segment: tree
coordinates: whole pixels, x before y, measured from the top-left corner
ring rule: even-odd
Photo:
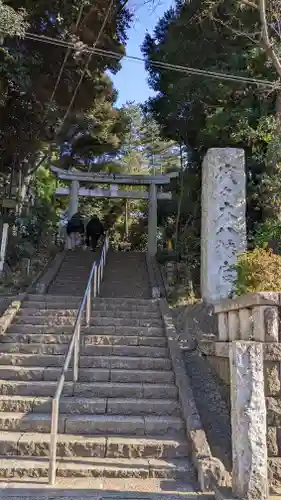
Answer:
[[[60,127],[85,64],[85,55],[69,54],[57,91],[50,102],[60,69],[65,58],[65,49],[61,47],[51,47],[47,44],[27,39],[5,38],[0,54],[1,107],[0,112],[0,173],[16,180],[20,175],[25,184],[29,184],[31,174],[42,159],[41,151],[53,143],[55,149],[65,141],[61,133],[59,139],[55,131]],[[90,1],[85,2],[80,24],[76,30],[75,25],[81,4],[80,0],[66,1],[26,0],[19,5],[27,11],[26,20],[29,24],[29,32],[47,35],[61,39],[75,38],[86,42],[98,36],[108,4],[101,1],[94,3]],[[112,118],[102,121],[101,116],[107,108],[108,114],[114,115],[113,108],[116,96],[109,78],[105,76],[105,70],[118,71],[119,61],[101,56],[93,56],[68,118],[68,128],[77,122],[77,116],[92,116],[92,122],[99,122],[99,137],[103,136],[103,148],[110,147],[110,131],[115,138],[115,147],[118,146],[118,127],[123,128],[118,116],[111,130],[109,124]],[[119,49],[121,57],[130,16],[126,7],[120,0],[115,0],[100,41],[104,48]],[[11,0],[9,6],[16,11],[19,7],[18,0]],[[96,150],[101,146],[97,141]]]
[[[137,173],[143,172],[144,173],[163,173],[167,171],[178,170],[180,166],[179,151],[179,145],[174,141],[165,139],[161,136],[160,127],[154,118],[151,113],[147,112],[142,106],[134,103],[127,103],[123,108],[123,112],[128,122],[129,128],[127,134],[125,135],[124,142],[119,154],[121,161],[126,164],[128,170]]]
[[[65,123],[58,138],[57,144],[58,154],[58,165],[64,168],[70,168],[75,165],[81,169],[114,172],[120,171],[121,167],[114,159],[119,150],[122,145],[129,125],[126,117],[122,110],[112,107],[116,97],[112,84],[107,76],[104,76],[108,86],[111,85],[111,100],[107,99],[102,95],[98,97],[93,101],[91,109],[86,113],[79,115],[70,115],[69,119]]]
[[[220,80],[170,71],[153,65],[153,60],[167,61],[180,65],[272,81],[273,85],[278,76],[272,57],[272,48],[265,47],[265,33],[258,6],[263,2],[222,0],[215,2],[204,0],[193,0],[189,3],[178,0],[175,7],[170,9],[157,24],[153,36],[147,35],[143,47],[143,52],[146,59],[150,85],[157,93],[156,97],[148,100],[147,107],[159,124],[165,137],[175,139],[179,134],[189,149],[192,161],[197,164],[199,181],[201,172],[201,162],[206,150],[211,147],[239,146],[245,149],[248,181],[248,227],[252,230],[254,222],[280,213],[281,202],[280,193],[280,173],[277,168],[280,157],[280,137],[276,132],[276,105],[279,95],[278,84],[270,91],[264,87],[230,81]],[[268,0],[267,5],[270,9],[270,15],[267,20],[270,42],[276,41],[274,47],[276,54],[280,54],[280,37],[275,33],[278,2]]]
[[[21,37],[25,34],[28,24],[25,20],[26,16],[26,11],[21,8],[17,11],[7,5],[4,4],[2,0],[0,0],[0,44],[2,45],[5,37],[9,37],[16,36]]]

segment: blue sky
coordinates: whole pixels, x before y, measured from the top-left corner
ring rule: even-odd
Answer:
[[[130,55],[142,57],[141,48],[146,32],[152,33],[155,26],[166,10],[173,4],[173,0],[152,0],[146,3],[146,0],[137,0],[138,3],[131,7],[135,13],[135,18],[129,31],[128,36],[129,37],[126,49],[126,53]],[[118,92],[118,97],[117,106],[121,106],[128,101],[144,102],[150,96],[154,94],[148,86],[147,81],[147,74],[143,64],[139,62],[123,59],[122,64],[122,68],[117,74],[112,76],[114,85]]]

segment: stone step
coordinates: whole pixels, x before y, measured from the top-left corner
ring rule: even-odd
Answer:
[[[78,299],[76,298],[69,297],[68,295],[62,296],[58,296],[60,297],[50,294],[29,294],[24,303],[34,302],[39,303],[37,302],[52,303],[50,302],[56,303],[58,299],[66,303],[66,304],[75,303],[75,304],[79,303]]]
[[[163,323],[161,318],[157,319],[148,319],[125,318],[111,317],[100,317],[96,316],[91,318],[91,326],[104,326],[137,327],[163,327]],[[13,322],[17,324],[40,325],[51,325],[49,326],[69,325],[74,326],[75,321],[76,317],[60,316],[38,316],[22,315],[18,314]]]
[[[173,436],[157,437],[145,437],[139,438],[123,436],[119,437],[109,436],[105,437],[95,436],[89,436],[85,437],[68,434],[59,434],[57,444],[57,458],[66,457],[125,458],[141,458],[168,459],[188,457],[189,453],[187,442],[180,434],[176,440]],[[0,455],[12,456],[49,457],[50,435],[38,433],[22,433],[3,431],[0,437]]]
[[[111,325],[113,326],[94,326],[88,328],[82,326],[81,331],[82,334],[93,334],[97,335],[102,334],[112,335],[114,334],[128,336],[130,335],[135,336],[141,336],[166,337],[163,328],[155,327],[128,327]],[[8,333],[25,333],[50,334],[57,333],[73,334],[74,325],[45,325],[39,324],[35,325],[25,324],[17,324],[13,323],[8,329]]]
[[[70,269],[70,266],[61,267],[60,271],[56,277],[53,283],[54,284],[56,284],[58,280],[59,281],[63,282],[64,278],[67,279],[88,280],[90,272],[92,267],[92,263],[88,264],[83,267],[77,266],[75,262],[72,269]]]
[[[0,379],[12,381],[12,380],[25,381],[56,381],[60,378],[61,372],[61,368],[55,368],[53,367],[49,368],[16,366],[3,365],[5,366],[0,366]],[[96,382],[102,381],[107,382],[110,380],[110,371],[101,369],[80,369],[79,374],[79,380],[89,382],[93,381]],[[71,381],[73,377],[72,370],[69,370],[66,376],[66,380]]]
[[[140,297],[145,298],[146,296],[146,300],[149,300],[151,296],[151,288],[140,285],[137,287],[131,283],[124,283],[115,285],[114,289],[110,283],[106,286],[102,285],[101,289],[101,293],[102,297],[107,298],[113,300],[117,298],[123,298],[128,299]]]
[[[94,309],[103,311],[106,310],[122,310],[135,311],[139,310],[142,311],[159,312],[159,306],[158,301],[151,300],[147,300],[139,302],[128,298],[120,299],[109,299],[98,297],[96,298],[92,297],[92,304]],[[44,296],[35,296],[38,297],[33,299],[27,298],[23,304],[24,307],[39,308],[51,308],[55,309],[60,308],[78,308],[81,301],[77,297],[65,296],[60,295],[50,299],[48,295]]]
[[[83,333],[81,337],[81,345],[107,345],[111,346],[116,345],[137,346],[166,347],[167,341],[165,337],[151,337],[135,336],[105,335],[87,335]],[[69,344],[73,335],[59,334],[39,334],[33,333],[29,334],[13,333],[8,333],[0,337],[0,352],[2,343],[9,343],[52,344]]]
[[[53,290],[58,284],[65,287],[65,290],[67,290],[66,285],[68,282],[74,284],[82,285],[87,284],[89,277],[90,272],[90,268],[86,270],[85,269],[77,270],[75,271],[78,271],[72,274],[71,274],[66,270],[62,270],[51,286]]]
[[[81,355],[97,357],[125,357],[148,358],[164,359],[168,358],[168,349],[163,347],[143,346],[109,345],[81,345]],[[34,354],[52,354],[56,355],[65,354],[68,349],[68,344],[42,344],[34,343],[30,344],[26,343],[0,343],[0,365],[1,363],[1,354],[9,353]]]
[[[176,416],[154,416],[148,415],[141,416],[113,415],[82,415],[60,414],[58,421],[58,432],[62,433],[84,435],[123,435],[138,436],[153,435],[157,436],[171,434],[175,432],[184,432],[184,425],[182,419]],[[51,415],[43,413],[32,413],[0,412],[0,431],[7,431],[28,432],[49,433],[51,429]]]
[[[0,412],[6,412],[27,413],[31,412],[36,413],[50,413],[52,406],[52,397],[40,397],[15,395],[11,396],[2,395],[0,401]],[[105,414],[107,399],[103,398],[91,398],[69,397],[62,396],[60,400],[60,414]]]
[[[111,309],[107,310],[98,310],[94,308],[92,310],[92,319],[99,318],[114,318],[122,319],[120,318],[131,319],[147,319],[148,321],[153,318],[154,319],[161,319],[159,312],[155,311],[136,311]],[[69,309],[62,308],[62,309],[23,307],[18,314],[19,317],[31,316],[42,317],[55,317],[59,316],[64,317],[76,318],[78,310],[77,308]]]
[[[67,459],[59,460],[57,466],[57,477],[74,478],[96,477],[103,478],[141,478],[145,479],[149,478],[174,479],[183,479],[187,482],[194,483],[196,482],[195,472],[190,460],[185,458],[170,459],[166,460],[146,459],[94,458],[75,459],[71,458]],[[49,462],[48,458],[42,458],[6,457],[8,458],[1,458],[0,479],[13,479],[18,480],[24,478],[47,478]]]
[[[80,367],[79,372],[79,382],[120,382],[124,383],[128,382],[135,383],[174,383],[174,375],[172,371],[151,370],[117,369],[84,368]],[[0,368],[0,379],[4,380],[15,381],[56,381],[60,378],[61,372],[61,367],[39,367],[33,366],[29,367],[18,365],[2,365]],[[71,368],[66,374],[66,381],[73,381],[73,373]],[[91,365],[90,361],[88,364]]]
[[[129,303],[119,304],[114,301],[107,303],[96,303],[93,298],[92,307],[94,312],[99,312],[103,314],[108,312],[109,315],[116,314],[121,311],[125,313],[132,313],[136,314],[138,311],[142,313],[151,314],[151,313],[159,315],[158,305],[154,305],[149,303],[146,306],[145,304],[141,305],[133,304]],[[71,301],[63,300],[59,297],[57,297],[56,301],[52,301],[48,302],[44,301],[25,301],[22,306],[22,310],[33,309],[39,310],[42,309],[47,310],[51,309],[56,311],[58,310],[71,309],[77,311],[82,300],[78,298],[69,297]]]
[[[67,287],[66,289],[65,283],[70,282],[78,284],[78,286],[85,285],[85,288],[86,287],[89,277],[91,270],[91,266],[90,266],[86,269],[78,269],[74,270],[77,272],[70,272],[66,269],[62,269],[60,273],[59,273],[50,287],[50,293],[56,295],[56,294],[53,290],[56,286],[58,284],[65,287],[64,290],[65,293],[68,292]]]
[[[84,295],[88,280],[88,272],[86,275],[82,276],[72,276],[71,279],[63,278],[59,281],[56,280],[51,286],[49,290],[56,295],[60,295],[60,293],[65,296],[66,290],[69,295],[69,287],[75,290],[78,290],[82,292],[82,295]]]
[[[60,414],[70,414],[89,415],[96,414],[121,415],[136,415],[140,416],[147,415],[155,415],[159,416],[167,415],[180,416],[180,404],[175,400],[163,399],[137,399],[129,398],[125,399],[117,398],[91,398],[69,397],[62,397],[60,401]],[[13,413],[11,412],[24,413],[30,412],[39,413],[50,413],[52,406],[52,398],[21,396],[2,396],[0,400],[0,412],[4,412]]]
[[[126,356],[85,356],[81,355],[79,364],[80,368],[94,368],[138,370],[152,370],[171,371],[171,362],[169,358],[130,357]],[[63,367],[65,356],[62,354],[43,354],[42,351],[46,351],[53,346],[35,344],[38,348],[33,348],[33,344],[18,344],[20,352],[10,352],[0,353],[0,366],[4,365],[32,367],[40,366],[40,368]],[[26,353],[28,347],[32,347],[29,351],[33,353]],[[4,344],[1,346],[10,346],[10,344]]]
[[[98,297],[93,299],[93,304],[102,307],[121,307],[124,305],[135,306],[136,308],[144,306],[147,307],[149,306],[158,307],[158,299],[153,299],[129,298],[122,298],[118,297],[113,299],[104,297]],[[57,296],[53,294],[39,295],[41,294],[29,294],[27,299],[24,303],[33,302],[42,302],[50,304],[51,303],[56,303],[58,300],[63,301],[67,304],[79,302],[76,297],[74,298],[68,295],[61,295]]]
[[[63,389],[63,396],[75,396],[89,398],[130,398],[137,399],[141,398],[148,399],[177,399],[178,393],[177,387],[173,384],[149,383],[144,383],[104,382],[93,383],[80,382],[74,384],[71,382],[65,382]],[[1,395],[14,395],[34,397],[38,396],[45,397],[53,397],[57,386],[57,382],[49,381],[47,385],[45,381],[14,381],[0,380],[0,391]]]
[[[70,296],[79,298],[80,302],[82,300],[84,293],[86,285],[78,288],[77,283],[76,285],[72,287],[68,286],[67,289],[69,293]],[[55,289],[53,290],[58,296],[61,292],[62,296],[65,292],[65,287],[63,287],[63,289]]]

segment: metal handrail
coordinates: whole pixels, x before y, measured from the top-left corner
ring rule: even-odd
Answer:
[[[58,382],[55,394],[52,401],[52,412],[51,425],[50,448],[49,471],[49,484],[54,486],[56,479],[57,445],[58,424],[59,414],[59,406],[60,400],[69,366],[73,355],[73,383],[77,382],[79,373],[80,340],[81,322],[83,313],[86,305],[86,326],[90,325],[91,312],[92,300],[91,302],[92,292],[92,283],[93,285],[93,296],[95,297],[99,295],[101,286],[109,243],[108,235],[106,235],[104,240],[99,265],[94,262],[91,269],[85,292],[79,307],[75,322],[73,333],[65,359],[60,378]]]

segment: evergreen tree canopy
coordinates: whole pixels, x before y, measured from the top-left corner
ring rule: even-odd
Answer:
[[[240,147],[245,149],[248,178],[248,196],[249,220],[253,221],[270,214],[280,213],[281,202],[280,193],[280,172],[275,172],[281,157],[280,123],[281,115],[278,122],[278,110],[281,106],[281,74],[273,54],[280,59],[281,49],[280,1],[272,0],[265,1],[269,39],[273,43],[274,49],[268,47],[259,3],[255,1],[234,0],[192,0],[188,2],[177,0],[175,6],[167,11],[159,21],[152,36],[147,35],[142,48],[146,61],[150,85],[157,94],[146,103],[146,107],[158,122],[164,135],[175,140],[179,136],[190,149],[193,157],[198,166],[198,176],[200,177],[201,162],[206,150],[211,147]],[[272,89],[252,84],[210,78],[157,67],[152,64],[155,59],[183,66],[271,81],[276,85]],[[275,173],[271,170],[274,164]]]
[[[85,66],[86,54],[79,57],[72,51],[69,56],[51,106],[49,104],[66,52],[65,48],[23,38],[11,38],[4,33],[4,42],[0,49],[0,141],[1,155],[0,170],[5,174],[10,173],[12,166],[18,169],[23,168],[24,177],[28,174],[36,162],[36,154],[44,149],[44,145],[54,142],[60,145],[67,141],[67,132],[75,125],[87,122],[88,151],[99,155],[101,151],[118,149],[122,137],[123,123],[121,114],[113,108],[117,96],[110,80],[105,71],[118,71],[119,61],[101,56],[93,55],[68,117],[59,137],[55,134],[67,109]],[[78,29],[75,26],[81,5],[80,0],[67,1],[47,0],[10,0],[9,5],[16,15],[21,7],[26,10],[25,21],[29,24],[28,32],[49,36],[68,41],[71,37],[86,43],[93,44],[99,33],[110,2],[98,1],[99,2],[86,1]],[[122,53],[126,39],[126,29],[130,20],[130,15],[125,5],[119,0],[114,0],[110,13],[99,43],[104,48],[118,50]],[[75,153],[83,157],[87,146],[80,143],[73,146]],[[80,132],[86,131],[84,124]]]

